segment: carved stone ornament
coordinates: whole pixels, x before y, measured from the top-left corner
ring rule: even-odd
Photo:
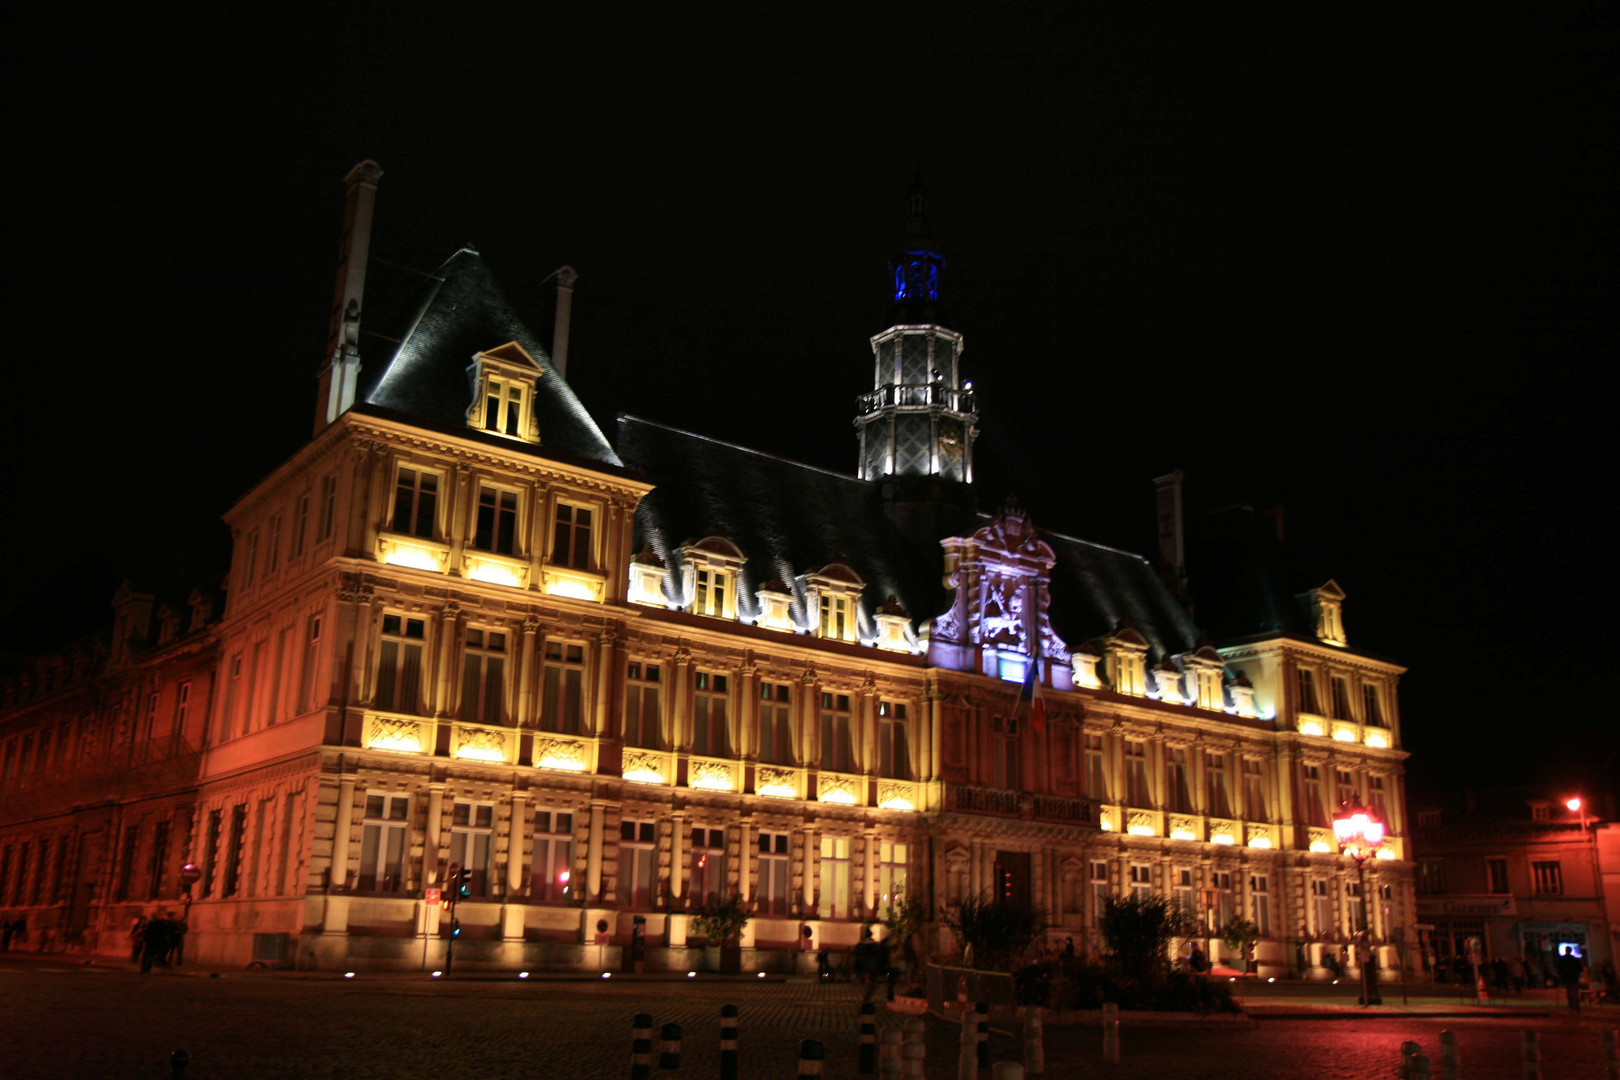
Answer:
[[[586,747],[584,743],[570,739],[536,737],[534,749],[534,760],[556,768],[566,768],[582,771],[586,766]]]
[[[947,849],[944,856],[947,868],[953,871],[966,871],[971,860],[971,853],[966,849],[958,846]]]
[[[1171,833],[1180,832],[1196,833],[1196,822],[1194,818],[1186,816],[1175,815],[1170,817],[1169,826]]]
[[[398,745],[414,740],[420,743],[420,724],[416,721],[398,718],[379,716],[372,719],[372,741]]]
[[[825,801],[830,794],[840,793],[848,796],[850,801],[857,801],[854,778],[849,776],[836,776],[823,773],[819,778],[819,796]]]
[[[481,756],[491,753],[506,755],[508,735],[505,731],[483,728],[459,730],[455,749],[458,757],[465,751],[471,751]]]
[[[903,781],[880,782],[878,789],[878,805],[881,807],[897,800],[902,800],[909,804],[913,801],[913,787],[909,782]]]
[[[695,787],[720,787],[729,788],[734,786],[731,766],[726,762],[693,760],[689,766],[689,785]]]
[[[757,769],[756,790],[762,791],[767,788],[787,788],[797,790],[796,774],[792,768],[780,768],[761,765]]]
[[[640,772],[647,772],[662,775],[665,768],[665,760],[663,755],[657,752],[626,749],[623,756],[623,773]]]
[[[1130,813],[1127,818],[1127,830],[1140,828],[1153,829],[1153,818],[1151,814],[1139,811]]]

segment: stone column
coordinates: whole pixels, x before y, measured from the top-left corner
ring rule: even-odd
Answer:
[[[452,577],[462,576],[469,509],[473,498],[470,471],[466,466],[456,466],[450,479],[450,491],[445,493],[448,497],[449,505],[447,509],[448,520],[449,562],[446,568],[448,575]]]
[[[978,896],[984,891],[985,887],[983,879],[983,859],[982,842],[976,838],[970,841],[970,854],[968,892],[970,896]]]
[[[460,635],[459,618],[461,610],[458,604],[452,602],[446,604],[441,614],[441,626],[438,652],[440,658],[437,672],[434,709],[435,716],[444,717],[454,711],[454,670]]]
[[[739,895],[744,902],[750,901],[752,894],[751,841],[752,823],[748,818],[738,822],[739,849],[738,862],[739,886]]]
[[[864,887],[864,905],[866,912],[871,913],[877,910],[877,869],[878,841],[875,831],[869,828],[864,833],[865,874]]]
[[[519,682],[517,694],[517,726],[524,728],[537,726],[533,710],[534,663],[536,651],[536,636],[540,623],[537,617],[530,615],[523,619],[519,655]]]
[[[674,658],[673,703],[673,729],[667,742],[668,747],[677,750],[690,750],[691,740],[689,729],[690,708],[689,699],[691,653],[682,647],[676,653]]]
[[[758,748],[759,682],[756,665],[750,660],[739,666],[737,680],[738,691],[737,706],[734,713],[737,730],[733,745],[734,756],[740,759],[747,760],[757,756]]]
[[[587,733],[597,736],[609,735],[612,727],[613,682],[617,669],[617,635],[609,628],[600,632],[594,658],[596,682],[594,717],[584,726]]]
[[[588,902],[599,902],[601,897],[605,819],[605,804],[600,801],[593,800],[591,804],[589,837],[587,851],[586,884]]]
[[[685,811],[677,810],[672,812],[672,824],[669,877],[670,885],[670,894],[673,901],[678,902],[684,896],[685,876],[683,869],[683,845],[687,827],[687,816]]]
[[[513,898],[521,896],[524,880],[524,854],[528,832],[526,817],[526,804],[527,792],[514,790],[511,795],[511,808],[507,852],[507,896]]]
[[[332,891],[340,891],[347,886],[348,856],[351,840],[355,785],[355,777],[343,776],[339,778],[339,793],[334,822],[330,884]]]
[[[806,918],[816,918],[818,913],[817,902],[817,868],[819,853],[819,842],[815,828],[807,825],[803,830],[803,870],[802,901]]]
[[[806,671],[801,677],[800,708],[801,717],[800,728],[802,762],[812,769],[818,768],[820,759],[819,747],[818,703],[816,699],[816,674],[812,671]],[[806,793],[811,800],[817,796],[813,789]]]
[[[423,880],[428,885],[436,884],[439,879],[439,855],[441,840],[442,814],[442,803],[446,785],[441,782],[434,782],[429,785],[424,844],[423,867]]]

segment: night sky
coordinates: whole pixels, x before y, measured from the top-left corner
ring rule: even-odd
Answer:
[[[71,28],[38,13],[6,16],[10,241],[0,556],[4,647],[27,652],[96,625],[122,576],[177,592],[223,568],[228,549],[219,514],[309,437],[348,167],[366,156],[383,165],[373,255],[426,271],[471,240],[544,338],[555,295],[543,279],[564,262],[578,269],[569,380],[605,428],[620,410],[850,473],[854,468],[853,397],[871,386],[868,336],[886,326],[886,260],[900,244],[903,190],[919,166],[931,190],[936,246],[949,258],[946,322],[966,334],[965,372],[981,393],[984,499],[1015,492],[1040,524],[1145,552],[1152,542],[1154,475],[1184,469],[1190,510],[1285,505],[1288,545],[1344,587],[1351,645],[1402,661],[1405,734],[1419,780],[1558,780],[1613,763],[1613,559],[1604,536],[1616,329],[1616,24],[1611,10],[1533,10],[1493,24],[1484,13],[1189,5],[1142,16],[1133,6],[908,7],[892,17],[805,7],[797,19],[643,22],[630,7],[592,21],[442,20],[406,5],[350,6],[298,27],[230,15]]]

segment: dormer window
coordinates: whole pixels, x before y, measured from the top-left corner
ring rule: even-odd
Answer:
[[[836,562],[809,572],[803,576],[807,594],[810,598],[814,632],[821,638],[850,642],[859,640],[859,602],[865,581],[844,563]]]
[[[474,393],[467,414],[468,425],[499,436],[531,443],[540,442],[534,404],[536,382],[542,371],[531,355],[514,341],[494,349],[476,354],[468,370]]]
[[[820,599],[819,633],[821,637],[843,640],[850,636],[849,629],[852,622],[849,601],[846,597],[828,596],[824,595]]]
[[[696,542],[689,541],[679,549],[683,570],[684,595],[686,610],[692,613],[716,618],[737,619],[737,591],[745,555],[736,545],[721,535],[712,534]]]
[[[1141,697],[1146,695],[1145,663],[1148,646],[1146,639],[1133,628],[1127,627],[1105,640],[1108,679],[1115,693]]]
[[[1346,595],[1336,581],[1331,580],[1311,592],[1315,612],[1317,637],[1326,644],[1342,646],[1347,644],[1342,617],[1342,605]]]

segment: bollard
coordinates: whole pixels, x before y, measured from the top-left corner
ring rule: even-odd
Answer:
[[[908,1017],[903,1023],[904,1039],[901,1051],[902,1076],[910,1078],[922,1078],[924,1074],[926,1051],[925,1040],[926,1024],[920,1017]]]
[[[171,1080],[185,1080],[185,1072],[190,1062],[190,1057],[188,1052],[182,1049],[177,1049],[170,1056]]]
[[[815,1040],[804,1040],[801,1044],[798,1076],[800,1080],[808,1080],[821,1076],[824,1060],[824,1048],[822,1042]]]
[[[678,1023],[669,1023],[662,1026],[659,1060],[659,1071],[676,1071],[680,1065],[682,1030]]]
[[[1417,1042],[1408,1040],[1403,1042],[1400,1047],[1401,1059],[1397,1075],[1400,1080],[1411,1080],[1411,1060],[1421,1052],[1421,1047]]]
[[[976,1015],[972,1012],[964,1009],[962,1015],[958,1072],[958,1080],[978,1080],[978,1062],[976,1050]]]
[[[988,1002],[980,1001],[975,1004],[976,1029],[975,1034],[977,1067],[982,1072],[988,1072],[990,1065]]]
[[[1103,1058],[1106,1063],[1115,1064],[1120,1063],[1120,1024],[1118,1018],[1118,1007],[1116,1003],[1106,1003],[1102,1006],[1103,1018]]]
[[[901,1074],[901,1060],[900,1055],[902,1035],[898,1029],[886,1028],[880,1034],[879,1057],[880,1075],[887,1080],[896,1080]]]
[[[1044,1053],[1043,1030],[1040,1006],[1028,1006],[1025,1011],[1025,1018],[1023,1031],[1024,1053],[1023,1063],[1025,1074],[1032,1077],[1044,1075]]]
[[[1460,1080],[1460,1060],[1458,1054],[1457,1037],[1455,1033],[1449,1030],[1442,1030],[1440,1034],[1440,1074],[1441,1080]]]
[[[1410,1064],[1410,1080],[1431,1080],[1430,1061],[1426,1055],[1419,1053],[1412,1058]]]
[[[722,1006],[721,1013],[720,1057],[720,1080],[739,1080],[738,1043],[738,1006],[728,1004]]]
[[[992,1074],[992,1080],[1024,1080],[1026,1074],[1022,1065],[1011,1061],[1000,1061],[995,1064]]]
[[[1542,1080],[1541,1063],[1541,1054],[1538,1032],[1532,1029],[1521,1029],[1521,1056],[1522,1080]]]
[[[632,1047],[631,1080],[650,1080],[652,1069],[652,1035],[653,1019],[650,1014],[640,1013],[633,1018],[633,1040]]]
[[[862,1075],[875,1074],[877,1070],[876,1053],[876,1036],[875,1005],[869,1001],[860,1004],[858,1065],[857,1072]]]
[[[1613,1029],[1603,1030],[1601,1035],[1605,1065],[1605,1080],[1620,1080],[1620,1032]]]

